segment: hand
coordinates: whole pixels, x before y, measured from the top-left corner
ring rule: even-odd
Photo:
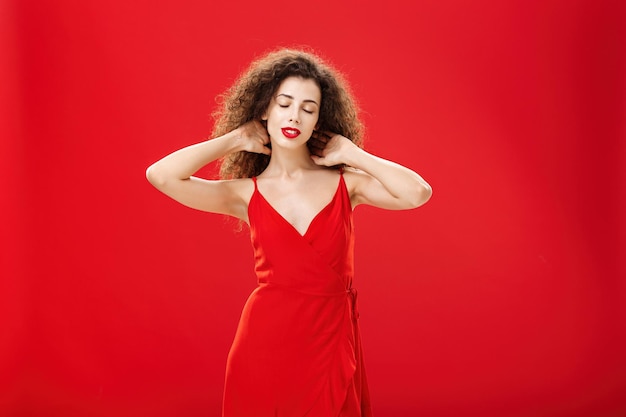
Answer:
[[[269,155],[271,154],[271,149],[266,145],[270,143],[270,139],[267,130],[260,121],[252,120],[242,125],[233,131],[237,141],[239,141],[240,148],[245,151]]]
[[[311,151],[311,157],[317,165],[329,166],[334,166],[346,163],[346,154],[352,148],[357,146],[347,138],[341,135],[328,132],[314,132],[314,133],[309,142],[309,147]]]

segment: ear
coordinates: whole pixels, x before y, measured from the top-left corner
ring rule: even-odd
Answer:
[[[265,113],[263,113],[261,120],[266,121],[268,120],[268,116],[266,111]]]

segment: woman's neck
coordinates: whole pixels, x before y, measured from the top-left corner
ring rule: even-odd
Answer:
[[[290,149],[279,147],[273,147],[269,163],[264,173],[269,176],[279,176],[290,177],[297,176],[303,171],[318,168],[318,166],[311,160],[309,149],[305,146],[294,149]]]

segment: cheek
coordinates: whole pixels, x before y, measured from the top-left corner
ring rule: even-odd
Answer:
[[[280,107],[275,103],[270,103],[270,104],[264,114],[266,120],[276,120],[279,115]]]
[[[268,111],[267,118],[268,126],[271,125],[276,125],[278,122],[280,118],[277,116],[277,112],[275,111],[270,111],[269,113]]]

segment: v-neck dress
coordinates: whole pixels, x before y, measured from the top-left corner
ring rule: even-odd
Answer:
[[[354,241],[351,203],[342,173],[334,197],[314,218],[305,233],[301,234],[274,209],[259,191],[254,177],[255,188],[249,203],[248,213],[258,286],[250,295],[244,307],[227,362],[223,408],[223,417],[371,417],[370,399],[362,357],[356,301],[356,291],[352,286]]]

